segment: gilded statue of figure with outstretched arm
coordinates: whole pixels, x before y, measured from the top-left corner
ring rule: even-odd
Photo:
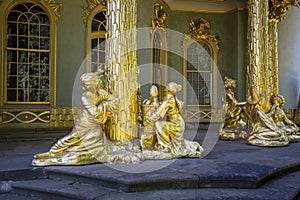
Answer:
[[[244,132],[246,125],[245,121],[243,120],[244,116],[244,112],[243,108],[246,104],[246,102],[239,102],[235,99],[233,90],[236,88],[236,81],[227,77],[225,77],[225,95],[223,98],[223,111],[224,121],[222,125],[221,126],[219,134],[220,138],[220,139],[229,140],[236,140],[240,138],[240,134]]]
[[[97,73],[86,73],[81,76],[80,80],[84,91],[81,98],[81,103],[83,108],[80,114],[75,120],[75,126],[69,134],[59,140],[52,146],[48,152],[35,155],[32,164],[35,166],[58,165],[78,165],[102,162],[121,162],[125,159],[123,155],[110,155],[110,151],[115,149],[115,145],[108,141],[102,127],[100,126],[104,126],[107,119],[113,116],[113,112],[117,105],[117,99],[104,90],[99,88],[99,78]],[[139,160],[133,153],[130,161]]]
[[[290,142],[295,142],[300,141],[300,136],[299,129],[295,123],[288,119],[283,110],[282,109],[283,104],[284,106],[285,101],[283,96],[278,94],[275,94],[271,96],[270,101],[271,105],[272,105],[270,110],[267,114],[273,119],[277,126],[285,132],[288,137]]]
[[[147,118],[144,124],[146,125],[155,122],[155,129],[157,138],[157,142],[156,146],[160,152],[168,154],[172,157],[200,157],[203,152],[203,148],[195,141],[191,141],[184,139],[185,124],[181,114],[183,103],[182,101],[179,101],[175,95],[177,92],[181,90],[181,85],[173,82],[169,82],[166,87],[166,95],[163,102],[161,104],[155,111],[152,115]],[[158,121],[162,117],[166,116],[166,121]]]

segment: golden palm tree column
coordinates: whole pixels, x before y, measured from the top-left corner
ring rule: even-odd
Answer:
[[[137,82],[139,71],[136,61],[136,0],[108,0],[107,13],[108,21],[108,25],[106,45],[106,66],[108,70],[109,91],[118,98],[119,102],[117,110],[114,114],[113,120],[109,124],[107,128],[109,139],[122,141],[127,140],[131,140],[137,138],[138,134],[137,116],[138,114],[138,99],[137,94],[139,86]]]
[[[247,78],[247,99],[255,100],[257,97],[256,93],[263,95],[264,97],[260,103],[260,108],[265,111],[269,109],[269,103],[268,99],[269,97],[268,84],[268,80],[271,75],[268,69],[268,39],[268,0],[249,0],[248,3],[248,52]]]
[[[278,23],[274,20],[270,19],[269,22],[269,70],[271,74],[271,76],[269,79],[269,90],[271,93],[272,94],[277,94],[279,93],[278,68]]]
[[[286,11],[291,7],[292,2],[289,0],[272,0],[270,1],[269,2],[269,71],[271,72],[270,83],[269,88],[270,94],[278,94],[279,92],[279,88],[278,67],[278,23],[285,18]]]

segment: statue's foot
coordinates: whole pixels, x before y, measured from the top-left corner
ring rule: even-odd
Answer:
[[[34,158],[37,159],[42,159],[51,158],[51,154],[48,152],[44,153],[42,153],[34,155]]]
[[[292,142],[300,142],[300,133],[298,132],[290,135],[288,135],[288,137],[289,141]]]

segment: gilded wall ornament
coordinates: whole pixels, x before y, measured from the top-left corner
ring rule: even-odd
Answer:
[[[168,16],[166,11],[165,11],[163,6],[158,4],[159,3],[155,3],[154,6],[154,18],[152,20],[152,28],[167,28],[167,27],[166,23],[167,19]]]
[[[190,24],[190,31],[191,32],[187,33],[187,36],[197,40],[202,39],[208,40],[208,41],[216,46],[217,50],[219,50],[219,42],[220,42],[217,38],[217,34],[212,34],[211,31],[211,25],[208,19],[202,18],[201,17],[198,21],[198,25],[197,26],[195,22],[191,17],[190,21],[189,26]]]
[[[89,5],[85,8],[83,8],[85,12],[85,15],[83,16],[83,20],[86,26],[90,15],[95,8],[101,5],[101,6],[106,7],[107,5],[107,0],[86,0],[88,4]]]
[[[290,0],[270,0],[269,3],[269,21],[274,21],[279,22],[283,19],[285,18],[286,12],[286,11],[291,7],[292,3]]]
[[[300,8],[300,0],[295,0],[293,5],[299,8]]]
[[[62,3],[56,3],[56,1],[54,0],[44,0],[53,10],[55,17],[56,22],[59,18],[60,16],[58,13],[58,9],[61,5],[62,7]]]

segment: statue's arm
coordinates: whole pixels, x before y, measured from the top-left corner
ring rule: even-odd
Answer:
[[[91,115],[96,117],[98,113],[97,108],[98,107],[94,104],[94,100],[93,97],[90,96],[89,93],[84,93],[81,98],[81,103],[84,109]]]
[[[149,124],[153,122],[157,121],[161,118],[164,117],[169,106],[169,103],[166,101],[164,101],[156,110],[152,115],[147,118],[149,119],[146,119],[145,124]]]

